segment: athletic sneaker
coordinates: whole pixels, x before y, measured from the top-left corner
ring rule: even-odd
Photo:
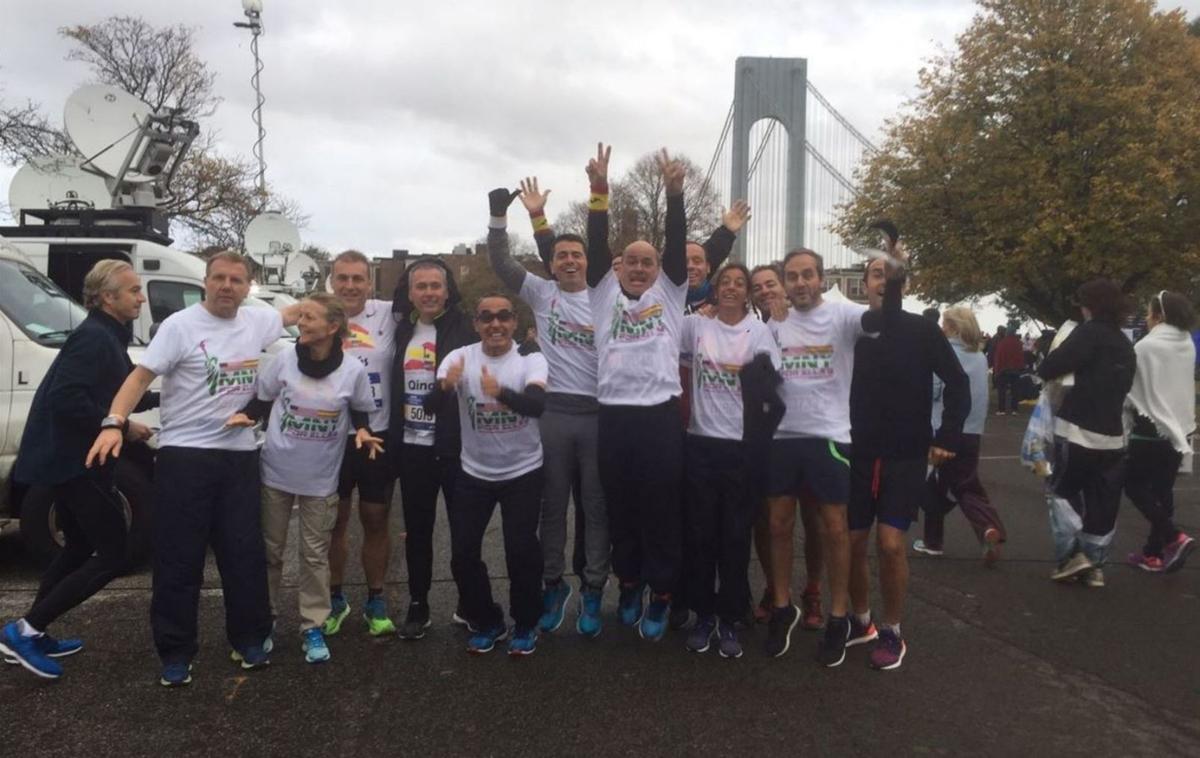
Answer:
[[[638,626],[639,635],[644,639],[655,642],[659,641],[667,631],[670,600],[670,596],[659,594],[654,594]]]
[[[192,667],[190,663],[170,663],[164,665],[161,672],[159,683],[165,687],[178,687],[185,686],[191,683],[192,679],[191,674]]]
[[[372,636],[381,636],[395,634],[397,630],[393,622],[387,615],[386,602],[381,594],[368,599],[364,607],[362,616],[367,626],[368,633]]]
[[[22,636],[16,621],[6,624],[0,632],[0,652],[12,657],[23,667],[38,676],[47,679],[58,679],[63,673],[62,666],[39,649],[36,637]]]
[[[931,546],[922,539],[916,539],[913,543],[913,548],[915,552],[934,557],[939,557],[944,555],[944,550],[941,548]]]
[[[413,641],[421,639],[425,636],[426,630],[432,625],[428,603],[411,602],[404,622],[397,633],[400,639]]]
[[[622,585],[619,598],[618,615],[621,624],[632,627],[638,623],[642,615],[644,588],[642,583],[627,586]]]
[[[884,627],[879,634],[879,638],[869,657],[869,662],[871,667],[878,670],[892,670],[900,667],[906,652],[906,645],[903,639],[898,634],[888,627]]]
[[[878,639],[878,632],[876,627],[873,622],[869,620],[865,626],[859,622],[857,616],[849,613],[848,617],[850,624],[850,633],[846,643],[846,647],[852,647],[866,643]]]
[[[240,664],[243,670],[253,670],[266,667],[270,662],[269,654],[273,646],[269,637],[263,645],[254,645],[247,648],[243,651],[231,651],[231,660]]]
[[[723,622],[719,622],[717,627],[718,643],[718,652],[722,658],[740,658],[743,653],[743,649],[738,639],[734,625]]]
[[[1105,579],[1101,567],[1094,567],[1084,575],[1084,580],[1087,586],[1091,588],[1103,588],[1105,585]]]
[[[473,623],[468,620],[460,601],[455,611],[452,615],[451,620],[452,624],[464,627],[471,634],[476,634],[480,631]]]
[[[824,625],[824,619],[821,602],[821,596],[819,591],[802,595],[801,602],[802,615],[801,626],[806,630],[813,631],[820,630]]]
[[[81,651],[83,647],[82,639],[70,639],[57,640],[44,632],[42,635],[34,638],[42,654],[50,658],[60,658],[72,655]],[[6,664],[18,665],[18,660],[10,655],[4,653],[3,658]]]
[[[538,630],[534,627],[523,628],[517,627],[514,631],[513,635],[508,644],[508,654],[511,656],[525,656],[533,654],[536,650],[538,638]]]
[[[851,623],[848,617],[831,617],[826,625],[824,637],[819,643],[817,657],[820,664],[826,667],[837,667],[844,662],[846,649],[851,633]]]
[[[990,527],[984,531],[983,540],[983,558],[986,566],[992,566],[997,562],[1000,556],[1000,550],[1001,536],[999,530],[993,527]]]
[[[331,611],[323,626],[323,631],[326,636],[332,636],[337,634],[340,630],[342,624],[349,614],[351,609],[344,596],[340,594],[331,595]]]
[[[1138,552],[1128,553],[1127,561],[1130,565],[1147,572],[1156,573],[1161,573],[1164,569],[1164,564],[1163,559],[1157,556],[1148,555]]]
[[[553,584],[547,585],[543,593],[543,612],[538,623],[539,629],[544,632],[553,632],[561,626],[565,617],[565,607],[573,591],[567,582],[561,580]]]
[[[302,649],[305,654],[305,659],[307,663],[318,663],[330,660],[330,652],[320,628],[313,628],[303,632],[303,638]]]
[[[1065,581],[1073,578],[1080,574],[1088,571],[1093,568],[1093,565],[1087,557],[1081,552],[1077,552],[1061,565],[1051,576],[1052,580],[1057,581]]]
[[[602,591],[584,586],[581,590],[579,605],[579,613],[576,626],[577,632],[585,637],[594,638],[599,636],[602,628],[601,614],[602,600]]]
[[[772,593],[769,587],[764,590],[760,600],[753,610],[754,619],[756,623],[765,624],[769,622],[773,607],[772,598]]]
[[[1181,531],[1175,540],[1164,548],[1163,555],[1164,572],[1173,573],[1183,567],[1188,556],[1195,546],[1195,540]]]
[[[785,654],[790,646],[790,637],[801,616],[799,609],[794,605],[790,604],[782,608],[774,608],[768,627],[768,636],[765,646],[766,653],[772,657],[779,657]]]
[[[687,650],[696,653],[704,653],[709,649],[712,638],[716,632],[717,620],[715,616],[710,615],[704,616],[697,616],[697,621],[690,632],[685,643]]]
[[[670,606],[668,618],[668,628],[673,631],[677,631],[685,628],[691,620],[691,611],[681,603],[673,603]]]
[[[482,654],[490,652],[494,648],[496,643],[507,639],[508,635],[508,629],[504,625],[500,625],[493,628],[481,630],[473,634],[468,641],[467,648],[469,653],[478,654]]]

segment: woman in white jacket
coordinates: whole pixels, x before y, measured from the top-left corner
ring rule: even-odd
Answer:
[[[1151,524],[1150,534],[1141,553],[1131,553],[1128,558],[1130,564],[1149,572],[1174,572],[1183,567],[1186,557],[1195,545],[1194,539],[1181,531],[1174,524],[1173,486],[1184,456],[1192,457],[1190,437],[1195,430],[1195,389],[1193,379],[1196,354],[1189,330],[1195,320],[1192,308],[1186,296],[1163,290],[1151,300],[1146,318],[1149,333],[1135,345],[1137,371],[1126,405],[1127,420],[1133,419],[1129,439],[1125,493]]]

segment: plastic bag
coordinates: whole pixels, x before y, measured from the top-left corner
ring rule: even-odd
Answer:
[[[1022,442],[1020,457],[1023,465],[1031,469],[1040,477],[1048,477],[1051,471],[1054,443],[1054,416],[1051,394],[1044,390],[1040,394],[1029,420]]]

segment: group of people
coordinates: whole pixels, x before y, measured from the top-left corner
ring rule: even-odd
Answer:
[[[940,555],[944,515],[958,504],[974,527],[986,560],[995,561],[1006,533],[976,471],[987,403],[987,369],[978,326],[969,308],[949,309],[938,324],[900,309],[908,262],[894,225],[878,223],[885,250],[864,267],[869,307],[826,298],[822,255],[804,248],[754,270],[725,261],[750,212],[737,202],[705,243],[689,241],[683,195],[684,167],[664,152],[658,157],[667,199],[663,250],[641,241],[610,251],[607,180],[610,149],[601,145],[587,166],[590,189],[586,236],[553,233],[536,179],[489,193],[488,256],[507,292],[489,293],[467,313],[451,269],[437,259],[419,260],[404,272],[391,302],[373,300],[370,262],[354,250],[333,260],[329,294],[315,294],[282,311],[239,307],[250,289],[250,265],[236,252],[220,252],[207,261],[205,300],[167,318],[135,368],[128,361],[129,324],[145,301],[136,273],[122,261],[99,262],[84,281],[89,317],[71,336],[36,395],[16,474],[22,481],[54,487],[67,547],[46,574],[30,612],[0,631],[0,650],[37,675],[54,679],[82,641],[50,637],[45,628],[106,584],[123,566],[126,537],[112,475],[123,445],[151,436],[130,414],[160,405],[151,620],[164,686],[187,685],[197,650],[198,601],[207,547],[212,547],[221,576],[231,657],[247,670],[268,665],[282,608],[280,584],[291,513],[298,511],[300,648],[311,664],[330,660],[329,637],[340,633],[352,611],[343,583],[356,490],[366,588],[361,617],[368,634],[420,640],[428,629],[438,495],[446,503],[458,600],[451,619],[469,629],[468,651],[485,654],[505,639],[511,656],[534,653],[540,635],[560,629],[576,591],[575,631],[593,639],[604,629],[603,591],[613,574],[618,588],[616,620],[652,642],[687,624],[686,648],[740,658],[739,627],[759,621],[767,624],[766,654],[784,656],[797,625],[824,630],[816,654],[822,666],[839,666],[850,647],[875,642],[868,663],[882,670],[900,668],[908,648],[900,629],[908,578],[906,533],[922,507],[927,519],[917,551]],[[1119,356],[1114,342],[1096,330],[1108,313],[1086,298],[1088,318],[1041,369],[1048,378],[1075,375],[1058,412],[1065,430],[1052,493],[1082,516],[1059,572],[1099,571],[1092,535],[1104,527],[1109,448],[1079,453],[1110,431],[1107,409],[1097,428],[1089,392],[1116,393],[1121,381],[1094,378]],[[409,603],[399,625],[390,616],[384,590],[391,548],[388,514],[398,479],[404,520]],[[1158,521],[1146,552],[1182,550],[1162,494],[1167,465],[1130,480]],[[498,504],[501,515],[512,627],[495,598],[482,551],[484,533]],[[545,271],[530,271],[510,255],[506,215],[518,196],[528,211]],[[1144,392],[1141,459],[1157,463],[1178,430],[1159,426],[1160,394]],[[797,510],[804,526],[807,577],[798,607],[791,592]],[[531,307],[541,352],[519,349],[515,296]],[[874,527],[883,609],[878,625],[871,614],[868,549]],[[756,605],[748,579],[752,543],[768,580]],[[566,578],[567,517],[572,500],[576,514],[573,588]],[[293,323],[299,338],[260,367],[261,354]],[[1157,300],[1163,322],[1177,323],[1176,297],[1167,292]],[[828,582],[830,613],[821,610],[822,575]],[[146,390],[162,376],[161,396]],[[261,452],[252,428],[262,424]]]

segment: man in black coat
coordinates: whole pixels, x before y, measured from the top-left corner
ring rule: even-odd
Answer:
[[[127,530],[122,507],[114,490],[115,458],[103,465],[85,469],[86,454],[102,427],[115,425],[106,418],[111,401],[133,367],[126,350],[131,336],[130,326],[145,301],[139,277],[127,262],[109,259],[96,264],[84,279],[84,303],[90,315],[70,334],[34,396],[13,478],[27,484],[53,488],[58,522],[67,543],[43,577],[33,605],[24,617],[5,626],[0,636],[0,650],[32,672],[44,678],[59,678],[63,669],[55,659],[78,652],[83,646],[80,640],[55,640],[45,633],[48,625],[105,586],[123,567],[127,554]],[[149,428],[135,421],[121,423],[128,441],[144,441],[152,435]],[[157,393],[148,393],[136,410],[142,411],[157,406]]]

